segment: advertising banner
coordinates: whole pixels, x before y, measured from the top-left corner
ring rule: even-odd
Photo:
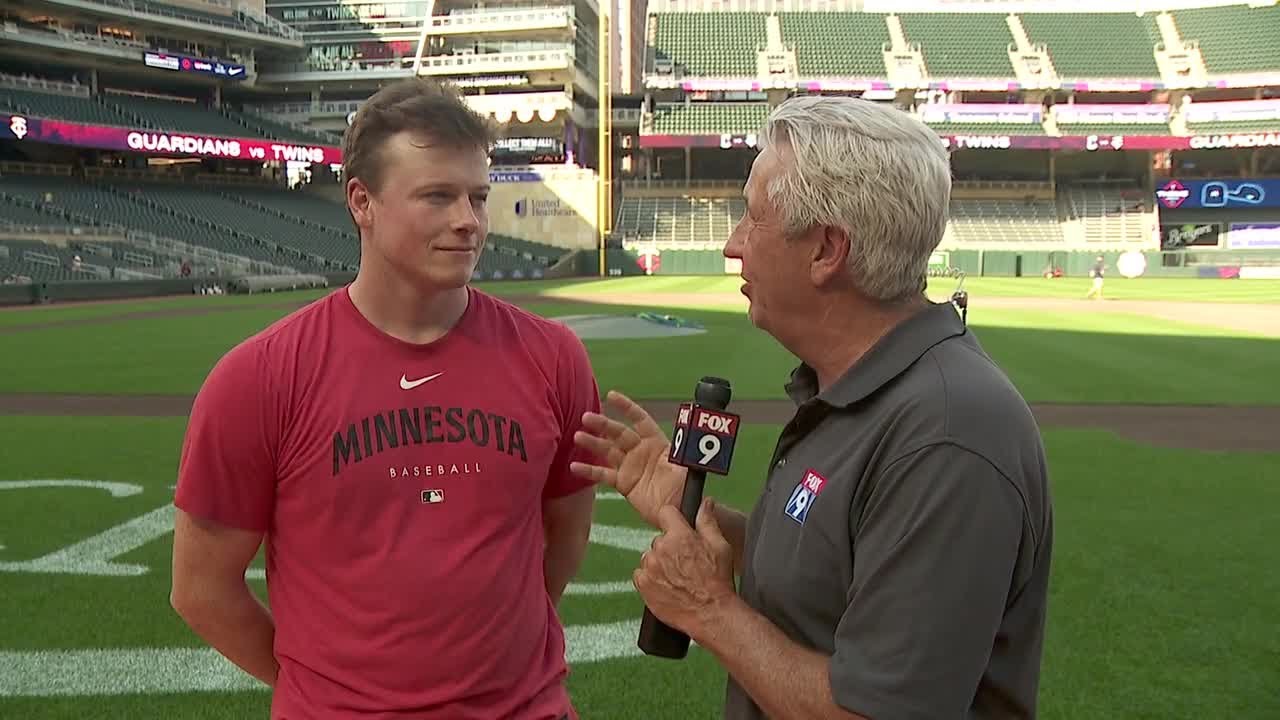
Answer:
[[[1127,150],[1152,151],[1201,149],[1280,147],[1280,132],[1190,136],[1150,135],[1068,135],[1064,136],[984,134],[940,135],[943,145],[949,149],[1018,149],[1041,150],[1118,151]],[[713,134],[699,135],[673,135],[647,134],[640,137],[640,148],[724,147],[755,146],[745,142],[746,136]]]
[[[259,138],[240,138],[83,124],[21,115],[0,115],[5,124],[0,131],[0,139],[56,144],[107,150],[132,151],[158,155],[185,157],[206,157],[245,160],[258,160],[263,162],[288,161],[333,164],[341,163],[342,153],[339,147],[316,145],[303,145]]]
[[[1189,124],[1216,122],[1261,121],[1273,121],[1280,120],[1280,100],[1251,100],[1249,101],[1232,101],[1197,103],[1190,103],[1185,106],[1183,113],[1184,117]]]
[[[1037,124],[1042,122],[1043,108],[1040,104],[938,104],[926,105],[921,108],[921,117],[926,122],[1003,123]]]
[[[1228,249],[1280,249],[1280,223],[1231,223],[1228,235]]]
[[[236,81],[242,81],[246,78],[245,66],[240,64],[191,56],[160,53],[152,51],[144,51],[143,62],[147,67],[185,73],[196,73]]]
[[[1074,123],[1143,124],[1158,123],[1168,123],[1170,111],[1168,104],[1060,104],[1054,106],[1053,111],[1058,122],[1067,124]]]
[[[1171,225],[1161,226],[1161,250],[1177,250],[1189,247],[1218,247],[1220,240],[1221,226],[1215,223],[1195,223],[1191,224]]]
[[[1174,179],[1156,179],[1156,199],[1162,209],[1215,209],[1280,208],[1280,179],[1186,180]]]

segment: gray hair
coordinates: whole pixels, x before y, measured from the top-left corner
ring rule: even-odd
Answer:
[[[943,238],[949,212],[951,172],[947,153],[939,136],[914,116],[888,105],[855,98],[831,96],[799,96],[783,102],[770,113],[761,134],[761,148],[783,142],[791,148],[792,160],[767,187],[768,196],[780,215],[783,231],[789,238],[818,225],[839,227],[850,237],[849,268],[858,290],[875,299],[891,303],[922,292],[929,257]]]

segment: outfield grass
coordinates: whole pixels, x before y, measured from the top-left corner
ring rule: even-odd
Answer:
[[[1280,487],[1268,479],[1280,456],[1153,450],[1099,432],[1053,431],[1045,433],[1055,494],[1057,532],[1042,699],[1046,719],[1210,717],[1271,718],[1280,668],[1274,661],[1273,600],[1280,592],[1280,577],[1268,570],[1280,530],[1260,509],[1280,504]],[[115,560],[145,566],[146,574],[130,577],[12,574],[5,577],[0,626],[5,628],[0,654],[0,716],[37,720],[81,716],[203,718],[264,716],[270,699],[264,691],[248,689],[224,693],[109,694],[106,683],[152,673],[190,684],[210,675],[234,677],[233,668],[163,668],[152,662],[125,669],[89,660],[67,679],[25,674],[33,651],[63,649],[202,648],[202,644],[168,608],[170,534],[166,533]],[[144,491],[123,499],[86,489],[8,489],[21,502],[0,504],[0,562],[36,558],[168,503],[183,419],[0,418],[0,464],[7,479],[63,477],[137,483]],[[590,648],[606,660],[575,662],[569,687],[584,717],[638,720],[659,717],[714,717],[722,696],[724,674],[699,647],[683,663],[634,656],[634,632],[643,606],[632,591],[607,595],[567,595],[560,609],[571,635],[586,625],[629,623],[613,640]],[[779,427],[745,427],[731,477],[710,479],[708,493],[741,509],[750,508]],[[626,582],[639,553],[592,544],[578,582]],[[30,693],[59,682],[82,688],[100,686],[100,697],[3,698],[6,686]],[[620,501],[600,500],[597,524],[639,527],[634,514]],[[56,438],[75,438],[75,452],[48,452]]]
[[[1280,404],[1280,383],[1274,382],[1274,368],[1280,367],[1280,342],[1234,332],[1128,315],[1049,312],[997,308],[969,314],[977,336],[1031,402],[1215,404]],[[0,355],[0,392],[121,393],[194,394],[216,360],[237,342],[289,312],[284,307],[272,309],[241,309],[203,315],[148,318],[103,318],[95,324],[31,329],[4,337],[21,350]],[[784,399],[782,387],[796,360],[767,335],[755,329],[741,310],[679,310],[680,316],[703,323],[707,334],[648,340],[591,340],[587,342],[600,385],[648,399],[684,399],[702,375],[716,374],[733,382],[735,399]],[[647,308],[636,306],[561,304],[551,300],[526,306],[548,317],[587,313],[633,314]]]
[[[98,304],[53,305],[36,307],[0,308],[0,328],[79,319],[102,318],[130,313],[162,311],[180,308],[226,308],[296,300],[302,302],[321,296],[324,290],[252,295],[194,296],[122,301]],[[631,276],[623,278],[482,282],[475,285],[491,293],[502,296],[627,293],[738,294],[741,282],[737,276]],[[1109,299],[1210,302],[1280,303],[1280,281],[1230,281],[1164,278],[1143,278],[1130,280],[1118,277],[1107,280],[1106,293]],[[975,297],[1030,298],[1082,298],[1090,282],[1083,278],[1048,280],[1040,278],[975,278],[964,279],[964,287]],[[930,294],[938,299],[946,298],[955,288],[956,280],[935,279],[930,282]]]
[[[1280,281],[1261,280],[1241,281],[1174,278],[1136,278],[1111,277],[1106,281],[1105,294],[1109,299],[1208,302],[1280,303]],[[591,278],[566,281],[515,281],[482,285],[495,293],[515,295],[533,294],[642,293],[660,293],[737,294],[742,280],[735,275],[727,276],[634,276],[604,279]],[[1018,298],[1084,298],[1092,282],[1087,278],[1062,278],[1050,280],[1035,278],[972,277],[964,279],[963,287],[974,296]],[[947,297],[955,290],[958,280],[935,278],[929,281],[929,293],[940,298]]]
[[[1266,720],[1280,716],[1280,644],[1273,629],[1280,582],[1274,562],[1280,527],[1272,518],[1280,493],[1274,478],[1280,454],[1217,453],[1147,448],[1103,432],[1046,430],[1056,512],[1056,543],[1041,698],[1045,719],[1215,717]],[[0,417],[0,716],[37,720],[75,717],[264,718],[270,696],[209,651],[168,608],[171,533],[164,523],[185,420],[180,419]],[[1280,404],[1280,341],[1128,316],[985,309],[969,316],[982,342],[1031,401]],[[195,317],[126,318],[123,313],[172,309],[172,299],[0,313],[0,326],[12,317],[99,318],[96,324],[31,330],[0,336],[0,392],[193,393],[217,358],[230,346],[288,311],[243,307],[319,296],[313,292],[263,296],[182,298],[180,304],[229,309]],[[640,553],[626,538],[647,537],[625,503],[603,498],[597,505],[598,538],[560,609],[571,639],[571,691],[585,719],[717,718],[725,675],[699,647],[682,663],[636,656],[634,642],[642,605],[626,585]],[[594,340],[587,342],[601,385],[644,398],[687,398],[701,374],[721,374],[733,380],[735,398],[777,398],[793,359],[736,311],[680,311],[706,325],[707,335],[657,340]],[[751,507],[779,426],[746,425],[728,478],[711,477],[707,492],[743,510]],[[614,280],[610,288],[622,291],[735,292],[736,279],[658,278]],[[1149,296],[1191,289],[1249,287],[1253,301],[1267,301],[1267,283],[1152,281],[1142,290]],[[90,487],[14,487],[6,482],[69,479],[137,484],[138,492],[117,497]],[[638,312],[639,307],[558,303],[550,297],[528,307],[544,315]],[[34,573],[11,564],[39,559],[96,535],[100,539],[63,558],[64,573]],[[138,566],[138,575],[91,575],[83,558],[97,549],[114,563]],[[553,287],[545,283],[503,283],[502,294],[527,295]],[[1016,294],[1046,281],[1006,281]],[[133,532],[98,535],[136,519]],[[66,657],[56,651],[118,651]],[[604,583],[621,584],[622,590],[599,595]],[[980,290],[996,296],[999,281]],[[198,685],[221,692],[189,692]]]

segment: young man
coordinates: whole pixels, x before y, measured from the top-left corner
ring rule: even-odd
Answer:
[[[555,606],[585,553],[594,495],[589,483],[572,476],[573,436],[584,413],[599,410],[598,390],[583,344],[566,328],[500,301],[468,285],[486,238],[490,126],[456,95],[417,78],[385,87],[361,107],[343,140],[347,203],[361,239],[361,268],[355,280],[233,348],[211,371],[194,404],[182,452],[177,490],[171,604],[196,633],[231,661],[274,689],[271,718],[559,719],[576,716],[567,693],[564,637]],[[243,576],[264,538],[270,610],[254,596]]]

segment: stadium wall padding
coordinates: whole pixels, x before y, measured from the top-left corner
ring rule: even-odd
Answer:
[[[584,249],[597,247],[598,243],[596,224],[596,182],[589,178],[550,178],[533,181],[493,183],[488,204],[490,232],[569,249]]]
[[[41,304],[55,302],[139,298],[197,294],[200,287],[215,282],[221,282],[222,278],[176,278],[170,279],[117,281],[109,280],[50,282],[38,282],[25,285],[0,286],[0,304]]]

